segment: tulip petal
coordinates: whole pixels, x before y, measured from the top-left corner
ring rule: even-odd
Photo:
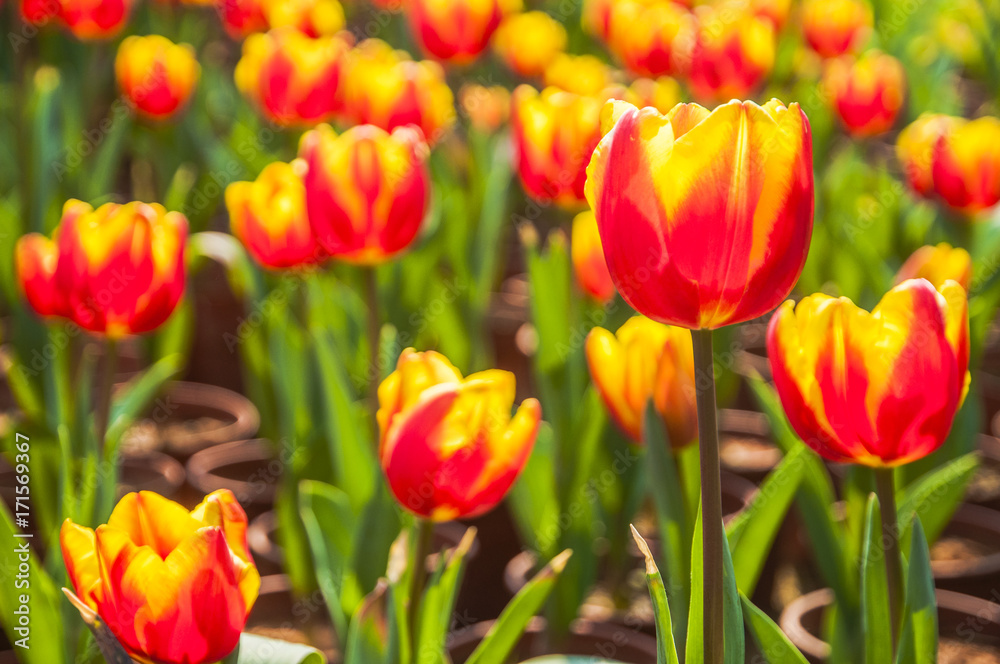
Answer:
[[[126,533],[132,542],[139,546],[149,546],[161,559],[165,559],[170,553],[200,525],[187,510],[177,503],[151,491],[132,492],[123,497],[113,511],[108,521],[108,526]]]
[[[101,583],[100,568],[96,547],[95,535],[92,529],[76,525],[69,519],[65,519],[60,531],[60,541],[63,558],[67,573],[76,593],[87,605],[96,610],[100,602]]]

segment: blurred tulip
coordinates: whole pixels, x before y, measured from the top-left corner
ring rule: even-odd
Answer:
[[[690,330],[660,324],[642,316],[633,316],[614,335],[602,328],[594,328],[588,335],[585,349],[591,376],[609,411],[623,431],[635,442],[643,442],[643,410],[651,398],[656,409],[664,419],[672,447],[678,449],[696,441],[698,437],[696,397],[693,352]]]
[[[958,283],[948,281],[937,291],[926,279],[907,280],[889,291],[870,315],[846,298],[835,299],[819,293],[805,298],[795,307],[788,301],[775,312],[768,329],[767,348],[777,390],[792,427],[807,444],[827,459],[876,467],[897,466],[925,457],[943,444],[968,387],[968,318],[966,293]]]
[[[345,25],[344,9],[338,0],[263,0],[263,12],[269,29],[288,27],[294,28],[311,37],[333,36],[342,30]]]
[[[216,0],[215,5],[226,32],[234,39],[242,39],[254,33],[267,31],[268,23],[262,3],[265,0]]]
[[[553,87],[579,95],[588,96],[597,96],[610,87],[615,83],[615,71],[608,65],[598,58],[592,55],[573,55],[560,53],[546,69],[544,73],[544,82],[546,87]]]
[[[161,35],[150,35],[145,37],[131,36],[123,40],[118,49],[115,61],[115,72],[119,88],[139,112],[154,119],[167,119],[188,102],[199,79],[200,69],[192,47],[186,44],[175,44]]]
[[[873,12],[866,0],[804,0],[802,7],[802,26],[807,43],[824,58],[835,57],[861,47],[867,39],[873,25]]]
[[[777,306],[791,291],[804,265],[811,236],[814,204],[811,135],[807,118],[796,103],[787,108],[775,99],[762,106],[734,100],[710,112],[697,104],[680,104],[664,116],[650,108],[640,110],[625,102],[608,102],[602,119],[608,131],[593,154],[587,173],[586,196],[596,215],[610,273],[619,292],[634,309],[655,320],[691,329],[720,327],[757,318]]]
[[[848,54],[828,61],[822,83],[824,91],[843,125],[852,135],[860,137],[874,136],[891,130],[902,107],[906,92],[906,77],[902,64],[895,58],[876,50],[871,50],[857,58]]]
[[[109,39],[117,35],[129,20],[135,0],[59,0],[61,7],[60,17],[62,22],[76,38],[83,40],[100,40]]]
[[[936,146],[940,138],[958,124],[962,122],[960,118],[939,114],[931,114],[925,113],[901,131],[897,140],[897,155],[903,166],[909,184],[917,192],[926,197],[932,197],[934,193],[933,170],[933,160]]]
[[[692,92],[697,98],[718,101],[747,97],[760,86],[773,67],[776,53],[776,39],[773,25],[769,20],[755,15],[748,6],[737,3],[726,3],[716,6],[700,6],[696,14],[698,25],[687,69],[688,81]]]
[[[675,79],[668,77],[660,77],[656,79],[641,78],[634,81],[625,91],[624,100],[639,108],[650,107],[656,108],[660,113],[667,113],[682,100],[680,86]]]
[[[509,69],[522,76],[529,77],[540,76],[561,52],[566,48],[567,34],[562,24],[544,12],[534,11],[530,12],[512,14],[504,19],[493,36],[493,49]]]
[[[122,205],[108,202],[95,210],[88,204],[75,199],[65,203],[61,221],[51,240],[37,233],[22,236],[16,246],[16,273],[27,300],[37,314],[69,319],[84,329],[114,338],[152,331],[169,317],[183,295],[185,283],[184,251],[187,233],[187,219],[178,212],[167,212],[161,205],[135,202]]]
[[[429,143],[433,145],[454,122],[456,116],[452,92],[445,79],[444,71],[438,63],[431,61],[412,61],[404,51],[395,51],[386,43],[377,39],[366,39],[351,51],[346,67],[344,87],[345,113],[354,124],[372,124],[388,131],[410,124],[419,126]]]
[[[423,223],[429,197],[430,178],[425,161],[429,152],[419,129],[413,126],[396,128],[391,134],[373,125],[354,126],[338,136],[328,125],[322,125],[302,136],[300,152],[308,167],[304,180],[307,212],[316,240],[334,258],[360,264],[378,264],[407,249],[417,236]]]
[[[512,134],[518,154],[518,173],[524,189],[535,199],[545,201],[551,200],[561,205],[572,207],[583,203],[587,163],[600,138],[600,119],[602,99],[577,95],[554,88],[547,88],[540,93],[529,85],[521,85],[512,94]]]
[[[894,283],[898,284],[910,279],[926,279],[936,288],[940,288],[946,281],[951,280],[956,282],[968,292],[972,277],[972,261],[970,255],[965,249],[952,247],[949,243],[941,243],[935,246],[926,245],[916,250],[903,264],[896,276]]]
[[[206,664],[222,660],[237,647],[243,627],[260,590],[260,577],[246,544],[247,517],[231,492],[225,489],[210,494],[191,513],[180,505],[153,492],[129,493],[121,499],[106,524],[93,530],[65,520],[60,531],[60,543],[68,575],[78,597],[96,612],[133,658],[165,664]]]
[[[650,2],[643,0],[622,0],[612,5],[608,46],[627,69],[641,76],[657,76],[674,73],[679,68],[678,44],[689,38],[692,25],[690,12],[676,4],[665,0]]]
[[[39,26],[45,25],[51,21],[59,19],[61,14],[61,0],[20,0],[20,13],[23,20],[28,23]]]
[[[511,417],[515,393],[515,376],[507,371],[488,370],[462,378],[461,373],[443,356],[433,351],[421,352],[406,348],[400,356],[395,370],[378,389],[381,464],[391,490],[401,505],[418,516],[438,521],[474,517],[489,511],[503,499],[528,460],[539,428],[541,409],[537,399],[526,399]]]
[[[295,29],[285,28],[251,35],[243,44],[242,57],[236,66],[234,76],[237,87],[269,119],[281,125],[311,125],[331,119],[341,108],[340,94],[345,56],[350,45],[340,37],[311,38]]]
[[[509,9],[520,9],[520,3],[501,0],[410,0],[404,4],[414,38],[428,55],[454,64],[463,65],[474,61],[484,49],[504,16],[509,5],[514,4]]]
[[[254,182],[236,182],[229,185],[225,193],[225,201],[229,214],[232,233],[243,243],[256,261],[265,267],[277,269],[292,268],[314,263],[320,258],[320,250],[314,238],[305,206],[305,189],[303,180],[306,170],[305,162],[297,159],[291,163],[274,162],[266,166]]]
[[[994,117],[982,117],[971,121],[959,120],[936,142],[932,165],[932,170],[935,193],[952,209],[972,216],[1000,202],[1000,120]]]
[[[583,291],[602,303],[611,300],[616,293],[605,259],[596,220],[592,212],[588,210],[577,215],[573,220],[571,243],[571,256],[577,282]]]
[[[617,0],[583,0],[581,19],[581,24],[585,32],[605,42],[610,39],[610,31],[611,15]]]
[[[483,133],[492,133],[499,129],[508,120],[510,111],[510,92],[502,86],[496,86],[486,87],[478,85],[464,85],[459,94],[461,107],[471,126]]]
[[[767,19],[771,21],[776,31],[781,29],[787,21],[791,7],[791,0],[750,0],[750,7],[755,15]]]

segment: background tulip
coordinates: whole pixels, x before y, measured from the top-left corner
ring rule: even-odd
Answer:
[[[425,161],[429,151],[418,127],[398,127],[391,134],[371,125],[355,126],[338,136],[329,126],[323,125],[302,136],[300,155],[308,166],[304,181],[308,215],[316,240],[333,257],[360,264],[375,264],[386,260],[409,247],[416,237],[423,223],[429,196],[429,175]]]
[[[294,28],[306,35],[312,37],[333,36],[345,28],[345,18],[343,8],[337,0],[263,0],[263,14],[270,29],[285,27]]]
[[[581,23],[584,30],[590,34],[602,40],[608,40],[610,36],[610,29],[611,15],[615,5],[615,0],[583,0]]]
[[[575,55],[560,53],[546,69],[544,73],[544,80],[546,87],[552,87],[583,96],[598,96],[616,82],[614,69],[595,56],[591,55]]]
[[[467,64],[475,59],[487,46],[491,37],[508,9],[518,9],[521,3],[502,0],[411,0],[404,5],[414,37],[426,53],[434,57],[456,64]]]
[[[697,98],[709,100],[724,101],[734,98],[744,98],[759,86],[775,65],[776,39],[772,22],[755,14],[749,6],[736,3],[725,3],[717,6],[700,6],[696,14],[698,25],[688,59],[687,72],[689,86]]]
[[[135,658],[165,664],[207,664],[217,662],[234,650],[260,587],[260,578],[246,543],[247,517],[230,490],[219,490],[207,496],[191,513],[178,504],[152,492],[131,493],[122,498],[106,523],[95,531],[66,520],[61,528],[60,541],[68,575],[78,597],[100,616],[127,651]]]
[[[951,280],[956,282],[968,292],[972,277],[972,260],[969,252],[960,247],[954,248],[949,243],[941,243],[935,246],[924,246],[916,250],[903,264],[896,276],[895,283],[899,284],[906,280],[922,278],[927,280],[936,288],[940,288],[946,281]]]
[[[379,453],[383,470],[393,493],[401,505],[418,516],[439,521],[477,516],[493,508],[506,494],[527,462],[539,427],[541,409],[537,399],[526,399],[511,417],[515,391],[514,375],[505,371],[491,370],[473,374],[463,379],[459,371],[443,356],[432,351],[419,353],[407,348],[399,357],[396,370],[380,385],[378,418],[381,435]]]
[[[511,14],[503,20],[493,36],[493,49],[508,67],[519,75],[527,77],[539,76],[566,47],[567,39],[566,30],[560,22],[540,10],[531,12]]]
[[[604,120],[609,130],[596,149],[587,172],[587,197],[595,213],[609,268],[618,291],[638,311],[655,320],[692,329],[715,328],[756,318],[773,309],[792,289],[804,265],[811,235],[813,212],[813,179],[809,123],[796,103],[787,108],[775,99],[760,107],[752,102],[733,101],[710,112],[697,104],[680,104],[664,116],[650,108],[640,110],[624,102],[611,102],[605,107]]]
[[[690,330],[659,324],[640,315],[629,319],[614,335],[602,328],[595,328],[587,335],[586,354],[592,379],[614,419],[633,441],[643,442],[642,421],[647,402],[652,399],[656,409],[664,419],[671,444],[676,449],[697,441],[698,434],[696,400],[692,342]]]
[[[961,119],[941,114],[922,114],[919,118],[901,131],[897,140],[897,155],[903,166],[908,182],[913,189],[923,196],[932,197],[934,193],[933,170],[933,163],[935,148],[940,138],[957,124],[961,123]]]
[[[678,68],[678,44],[688,38],[692,25],[690,13],[673,2],[665,1],[648,2],[643,0],[625,0],[612,4],[610,19],[608,43],[610,51],[616,54],[627,69],[641,76],[657,76],[674,73]]]
[[[261,0],[219,0],[215,5],[226,32],[234,39],[242,39],[254,33],[266,31],[268,27],[268,23]]]
[[[119,33],[129,19],[135,0],[58,0],[61,5],[60,19],[74,36],[82,40],[95,40],[110,39]]]
[[[40,315],[67,318],[86,330],[105,334],[112,338],[151,331],[167,320],[183,295],[185,278],[184,253],[188,222],[182,214],[165,210],[161,205],[134,202],[123,205],[108,203],[95,210],[90,205],[77,200],[70,200],[65,204],[61,221],[51,240],[38,234],[29,234],[19,239],[16,250],[17,277],[30,305]]]
[[[806,443],[827,459],[879,467],[902,465],[930,454],[945,441],[968,386],[968,316],[965,289],[949,280],[938,291],[924,278],[905,281],[891,290],[870,314],[856,307],[850,300],[818,294],[802,299],[795,308],[787,301],[775,314],[768,328],[767,348],[776,387],[792,426]]]
[[[502,86],[494,86],[488,87],[477,85],[466,85],[459,91],[460,105],[471,126],[484,133],[492,133],[506,123],[509,117],[510,109],[510,92]]]
[[[967,214],[975,214],[1000,203],[1000,120],[993,117],[982,117],[971,121],[959,120],[936,142],[932,164],[932,170],[935,192],[949,207]]]
[[[115,62],[115,72],[119,87],[133,105],[142,113],[154,119],[163,119],[172,115],[189,101],[200,75],[200,67],[195,57],[193,48],[185,44],[178,45],[159,35],[150,35],[145,37],[131,36],[125,39],[119,47]]]
[[[577,215],[573,220],[571,243],[571,256],[577,282],[584,292],[603,303],[615,297],[615,289],[605,259],[596,220],[592,212],[588,210]]]
[[[904,102],[906,91],[906,77],[902,64],[895,58],[876,50],[871,50],[857,58],[847,55],[828,61],[822,84],[832,106],[845,128],[854,136],[871,136],[883,133],[892,128]]]
[[[649,106],[655,108],[662,113],[667,113],[682,100],[680,86],[674,78],[665,76],[655,79],[641,78],[633,81],[624,93],[624,100],[639,108]]]
[[[802,7],[802,26],[807,43],[820,55],[825,58],[836,57],[862,46],[873,26],[873,12],[866,0],[804,0]]]
[[[306,163],[300,159],[290,163],[274,162],[266,166],[255,182],[235,182],[227,187],[225,198],[232,232],[246,247],[255,260],[267,267],[279,269],[293,267],[316,262],[320,257],[320,249],[314,238],[305,207],[305,189],[302,179],[306,170]]]

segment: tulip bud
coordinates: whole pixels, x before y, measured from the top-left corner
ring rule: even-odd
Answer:
[[[1000,120],[994,117],[982,117],[974,120],[957,122],[936,142],[932,166],[935,193],[952,209],[971,216],[1000,203]]]
[[[897,141],[897,155],[903,166],[909,185],[922,196],[929,197],[934,196],[933,167],[933,160],[936,146],[940,138],[961,122],[961,119],[946,115],[925,113],[900,132]]]
[[[596,220],[592,212],[588,210],[577,215],[573,220],[571,243],[571,256],[577,282],[584,292],[601,302],[607,302],[615,296],[615,289],[605,259]]]
[[[693,25],[690,12],[674,3],[665,1],[649,2],[638,0],[623,0],[613,4],[610,16],[608,47],[630,71],[641,76],[657,76],[675,73],[681,65],[678,45],[689,39]]]
[[[689,85],[696,98],[721,101],[749,96],[764,80],[773,68],[776,51],[776,39],[773,25],[768,19],[755,15],[749,7],[729,3],[716,6],[700,6],[696,15],[698,24],[687,67]]]
[[[650,108],[640,110],[625,102],[608,102],[603,120],[609,130],[595,151],[587,171],[587,198],[595,212],[610,273],[620,294],[633,308],[654,320],[691,329],[712,329],[757,318],[774,308],[791,291],[804,265],[812,230],[814,190],[809,122],[796,103],[787,108],[775,99],[763,106],[735,100],[710,111],[696,104],[680,104],[664,116]]]
[[[904,102],[906,90],[905,72],[899,61],[891,56],[872,49],[858,58],[847,55],[828,61],[823,79],[823,88],[842,123],[852,135],[861,137],[878,135],[890,130],[894,124]]]
[[[873,25],[873,12],[865,0],[804,0],[802,7],[802,25],[806,41],[822,57],[829,58],[838,56],[861,47],[867,39]]]
[[[926,279],[938,290],[948,280],[954,281],[968,291],[972,278],[972,261],[969,253],[963,248],[954,248],[947,243],[941,243],[935,246],[926,245],[916,250],[904,263],[897,274],[895,280],[896,285],[910,279]]]
[[[248,549],[246,539],[247,517],[231,492],[224,489],[210,494],[191,512],[174,502],[149,491],[126,494],[114,509],[108,521],[95,530],[77,525],[67,518],[60,531],[60,543],[68,575],[77,596],[99,616],[129,654],[137,660],[169,663],[206,664],[221,661],[236,648],[248,615],[260,590],[260,577]]]
[[[906,280],[891,290],[871,313],[859,309],[848,299],[817,294],[802,299],[796,307],[786,301],[775,314],[768,328],[767,347],[776,388],[792,427],[809,446],[828,460],[888,468],[919,460],[936,450],[945,440],[969,386],[967,294],[959,284],[947,280],[938,291],[925,279]]]
[[[200,75],[200,66],[196,60],[193,48],[186,44],[175,44],[160,35],[150,35],[145,37],[131,36],[122,41],[115,60],[115,71],[118,84],[123,93],[140,112],[153,119],[167,119],[186,104],[191,97]]]
[[[395,371],[378,387],[379,407],[377,417],[381,433],[379,451],[382,468],[392,492],[402,506],[418,516],[438,521],[474,517],[489,511],[503,499],[527,462],[539,428],[541,409],[537,399],[526,399],[511,417],[515,393],[514,375],[506,371],[490,370],[464,377],[444,356],[432,351],[420,353],[408,348],[400,355]]]
[[[524,77],[532,77],[541,75],[560,53],[566,48],[567,34],[562,24],[544,12],[533,11],[531,12],[512,14],[504,19],[493,36],[493,49],[509,69]]]

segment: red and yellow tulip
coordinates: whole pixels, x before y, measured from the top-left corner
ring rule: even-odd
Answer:
[[[557,56],[544,72],[544,82],[546,87],[554,87],[575,94],[585,96],[599,96],[616,83],[615,70],[603,61],[592,55],[574,55],[562,53]]]
[[[848,52],[862,47],[873,27],[873,12],[866,0],[804,0],[802,7],[802,27],[807,43],[821,56],[825,58],[836,57]]]
[[[237,87],[267,117],[278,124],[307,126],[332,119],[341,107],[340,89],[344,59],[350,45],[340,37],[311,38],[296,29],[285,28],[263,33],[252,34],[243,44],[242,55],[234,74]]]
[[[731,2],[713,6],[698,6],[696,14],[698,26],[688,60],[687,73],[689,86],[696,98],[721,102],[736,98],[745,98],[761,85],[773,68],[776,54],[776,40],[774,26],[770,20],[755,14],[749,6]]]
[[[229,214],[232,233],[243,243],[256,261],[266,267],[277,269],[292,268],[317,262],[321,257],[321,251],[315,240],[306,211],[304,177],[306,169],[305,162],[297,159],[291,163],[274,162],[266,166],[254,182],[241,181],[230,184],[225,191],[225,201]]]
[[[584,292],[601,302],[606,302],[612,299],[616,292],[606,263],[596,220],[592,212],[588,210],[577,215],[573,220],[571,242],[571,257],[577,282]]]
[[[226,32],[234,39],[242,39],[254,33],[267,31],[268,27],[268,22],[264,12],[262,0],[219,0],[214,3]]]
[[[585,32],[604,41],[608,41],[610,34],[611,15],[617,0],[583,0],[581,19],[581,24]]]
[[[630,71],[641,76],[657,76],[675,73],[682,65],[679,54],[678,46],[692,30],[691,12],[670,1],[623,0],[612,4],[609,28],[608,47]]]
[[[343,8],[338,0],[263,0],[263,12],[268,28],[273,29],[287,27],[294,28],[308,36],[315,37],[333,36],[345,28],[345,17]]]
[[[492,38],[493,49],[509,69],[522,76],[531,77],[542,75],[546,69],[566,47],[567,33],[562,24],[544,12],[538,11],[510,14],[501,23]]]
[[[76,38],[83,40],[102,40],[109,39],[117,35],[129,20],[135,0],[56,0],[61,7],[59,17],[61,21]]]
[[[846,55],[828,61],[823,78],[823,88],[840,120],[850,134],[860,137],[873,136],[891,130],[904,103],[906,91],[906,76],[902,64],[895,58],[876,50],[871,50],[858,57]]]
[[[410,124],[420,127],[430,145],[436,143],[456,120],[453,94],[445,79],[444,71],[438,63],[431,61],[412,61],[404,51],[395,51],[387,43],[377,39],[366,39],[350,52],[345,73],[344,92],[345,113],[354,124],[372,124],[388,131]]]
[[[948,280],[955,281],[967,291],[972,281],[972,262],[970,254],[964,249],[959,247],[953,248],[949,243],[941,243],[935,246],[929,245],[918,248],[904,263],[896,276],[895,283],[899,284],[906,280],[923,278],[929,281],[935,288],[939,288]]]
[[[28,234],[18,241],[16,249],[16,274],[27,301],[40,316],[68,318],[83,329],[115,338],[154,330],[170,316],[183,295],[185,283],[184,251],[187,233],[187,219],[179,212],[167,212],[161,205],[133,202],[122,205],[109,202],[94,210],[89,204],[71,199],[65,204],[61,221],[51,240],[37,233]]]
[[[193,48],[186,44],[175,44],[161,35],[129,36],[119,46],[115,62],[115,72],[119,88],[140,113],[154,119],[165,119],[171,116],[187,103],[192,95],[200,75],[200,66],[196,60]]]
[[[541,92],[528,85],[521,85],[512,94],[512,134],[518,154],[518,172],[523,187],[532,198],[571,207],[583,204],[587,164],[600,138],[600,118],[603,99],[579,95],[550,87]]]
[[[19,6],[21,18],[27,23],[40,26],[47,24],[51,21],[59,19],[61,10],[61,4],[60,0],[20,0]]]
[[[377,417],[381,433],[379,451],[382,467],[392,492],[403,507],[421,517],[439,521],[477,516],[493,508],[503,499],[525,465],[533,447],[541,417],[540,403],[535,399],[525,399],[512,417],[515,388],[514,375],[506,371],[488,370],[465,377],[442,355],[433,351],[418,352],[408,348],[400,355],[395,371],[378,387],[379,408]]]
[[[260,588],[260,577],[246,544],[247,517],[230,490],[219,490],[209,495],[191,512],[174,502],[152,492],[129,493],[121,499],[106,523],[95,530],[77,525],[67,518],[60,531],[60,543],[68,575],[78,597],[98,615],[133,658],[146,662],[174,664],[207,664],[217,662],[234,650]]]
[[[735,100],[710,111],[696,104],[680,104],[664,116],[650,108],[640,110],[623,101],[608,102],[602,117],[608,131],[595,151],[587,171],[586,196],[597,218],[608,266],[618,291],[633,308],[654,320],[691,329],[716,328],[756,318],[776,307],[791,291],[804,265],[811,236],[814,204],[811,136],[807,118],[796,103],[787,108],[776,99],[763,105]]]
[[[968,387],[968,317],[966,293],[959,284],[948,280],[937,290],[924,278],[905,281],[888,292],[871,314],[857,307],[848,299],[817,294],[804,298],[795,307],[787,301],[775,314],[768,328],[767,347],[776,387],[792,427],[807,444],[827,459],[876,467],[892,467],[920,459],[937,449],[945,440]]]
[[[460,105],[471,126],[483,133],[493,133],[508,121],[510,110],[510,91],[501,86],[493,86],[487,87],[473,84],[463,86],[459,93]]]
[[[316,241],[332,257],[359,264],[376,264],[387,260],[410,246],[422,227],[429,197],[430,178],[426,163],[429,150],[419,129],[413,126],[399,127],[390,133],[371,125],[355,126],[338,135],[326,124],[303,135],[300,145],[300,156],[308,166],[304,179],[306,208]]]
[[[463,65],[472,62],[485,49],[508,9],[520,9],[520,3],[501,0],[409,0],[405,6],[412,32],[417,42],[428,55],[454,64]]]
[[[917,193],[929,198],[934,196],[933,163],[935,149],[939,140],[957,124],[961,122],[961,119],[946,115],[925,113],[901,131],[897,140],[897,155],[904,169],[908,183]]]
[[[588,335],[585,349],[591,376],[609,411],[623,431],[635,442],[642,442],[643,411],[651,398],[656,409],[664,419],[672,447],[678,449],[696,441],[698,436],[693,350],[690,330],[660,324],[642,316],[633,316],[614,334],[602,328],[594,328]]]

